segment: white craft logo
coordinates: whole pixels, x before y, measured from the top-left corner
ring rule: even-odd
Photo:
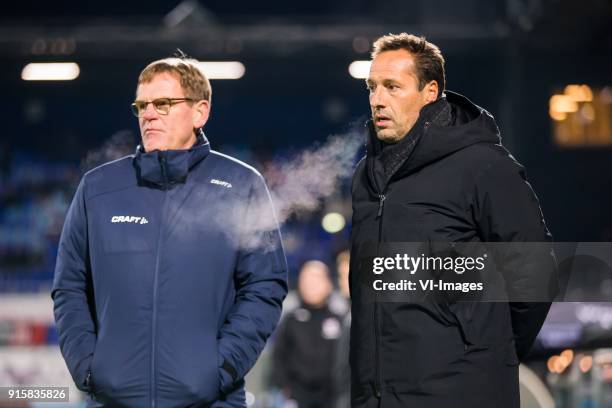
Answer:
[[[226,181],[224,181],[216,179],[211,179],[209,183],[214,184],[222,186],[226,188],[232,188],[232,184]]]
[[[144,217],[130,216],[112,216],[111,221],[111,223],[126,223],[143,224],[147,224],[148,220]]]

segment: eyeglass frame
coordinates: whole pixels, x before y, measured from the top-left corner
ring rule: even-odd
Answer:
[[[149,104],[153,104],[154,109],[158,114],[163,115],[168,115],[170,112],[170,108],[175,105],[182,102],[195,102],[198,100],[191,98],[157,98],[151,101],[140,101],[136,100],[130,105],[133,114],[138,118],[142,117],[142,115],[147,109]],[[169,106],[167,111],[165,112],[158,109],[154,103],[158,101],[168,101]],[[139,102],[144,103],[144,107],[140,110],[138,109],[137,104]]]

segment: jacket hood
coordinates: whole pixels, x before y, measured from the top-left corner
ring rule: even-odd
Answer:
[[[137,175],[139,183],[150,184],[158,187],[167,188],[172,184],[181,183],[185,181],[190,170],[194,166],[208,155],[210,151],[210,144],[203,132],[199,131],[195,143],[190,149],[161,151],[157,150],[150,152],[145,151],[143,145],[138,145],[134,158],[133,163],[137,171]]]
[[[498,128],[492,115],[484,109],[476,105],[462,95],[449,91],[445,91],[445,95],[434,102],[424,106],[415,125],[401,141],[396,144],[385,146],[376,136],[373,124],[369,121],[368,125],[369,131],[367,154],[371,162],[379,162],[378,166],[372,163],[373,168],[379,168],[375,172],[381,174],[379,184],[386,185],[391,178],[404,176],[417,170],[448,155],[477,143],[484,143],[501,144],[501,139]]]

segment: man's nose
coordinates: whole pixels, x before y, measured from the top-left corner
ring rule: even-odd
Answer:
[[[370,92],[370,104],[372,109],[374,110],[378,108],[382,108],[385,106],[384,103],[383,91],[379,89],[382,87],[378,87]]]
[[[147,104],[141,116],[143,118],[149,120],[156,118],[158,114],[153,105],[153,103],[148,103],[150,104]]]

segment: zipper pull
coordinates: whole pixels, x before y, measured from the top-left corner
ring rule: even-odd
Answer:
[[[384,200],[385,202],[386,196],[383,194],[379,194],[379,210],[378,208],[377,218],[381,217],[383,212]]]
[[[381,398],[381,392],[379,388],[376,384],[372,384],[373,389],[375,397],[379,399]]]

